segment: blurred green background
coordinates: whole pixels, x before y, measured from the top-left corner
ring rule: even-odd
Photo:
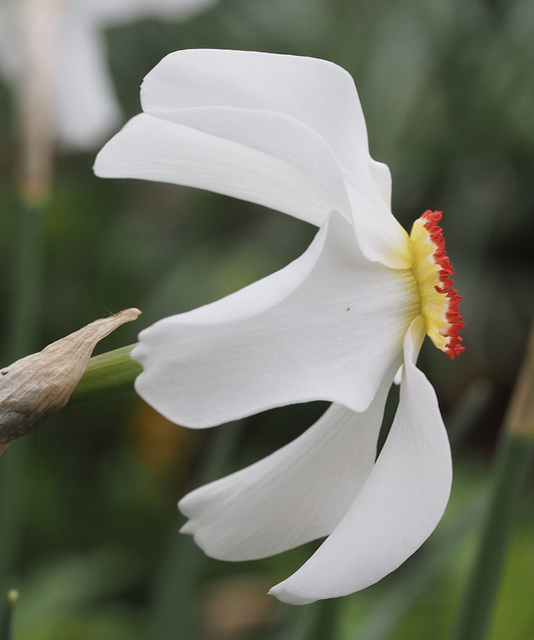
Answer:
[[[465,353],[454,362],[425,344],[419,362],[437,390],[446,424],[455,430],[455,478],[450,507],[432,538],[398,571],[370,589],[336,602],[342,640],[410,640],[447,638],[472,555],[496,438],[522,357],[534,309],[534,61],[532,0],[269,0],[222,0],[211,9],[185,23],[143,20],[105,32],[109,65],[126,119],[140,111],[138,89],[143,77],[164,55],[177,49],[203,47],[250,49],[323,57],[344,66],[354,77],[367,120],[372,156],[390,166],[393,177],[393,212],[407,228],[427,208],[444,211],[442,223],[462,302]],[[9,578],[1,589],[16,587],[21,593],[15,612],[15,640],[180,639],[196,640],[305,639],[315,616],[331,614],[322,604],[293,609],[265,595],[267,589],[297,568],[310,552],[309,546],[260,562],[231,564],[208,559],[178,530],[183,520],[175,508],[179,498],[206,479],[236,469],[274,450],[308,427],[325,407],[320,403],[271,411],[238,424],[196,433],[167,423],[131,393],[84,406],[69,407],[43,430],[13,444],[0,461],[0,468],[15,448],[25,447],[25,466],[10,496],[19,515]],[[305,249],[316,230],[285,215],[224,197],[175,186],[136,181],[97,179],[91,171],[95,153],[58,153],[46,235],[46,262],[38,349],[97,318],[133,305],[144,311],[138,322],[122,327],[98,346],[97,353],[135,342],[137,332],[159,318],[214,300],[287,264]],[[492,626],[491,640],[534,640],[534,499],[531,482],[509,556]],[[7,318],[19,205],[14,180],[17,146],[13,96],[7,84],[0,84],[0,348],[8,350]]]

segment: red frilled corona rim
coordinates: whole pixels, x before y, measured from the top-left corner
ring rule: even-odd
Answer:
[[[425,320],[427,333],[437,347],[453,358],[465,350],[461,343],[460,331],[465,325],[459,311],[459,304],[461,297],[453,287],[454,283],[451,277],[454,272],[446,252],[442,229],[438,226],[443,212],[427,210],[414,224],[410,236],[414,258],[414,269],[421,297],[421,311]]]

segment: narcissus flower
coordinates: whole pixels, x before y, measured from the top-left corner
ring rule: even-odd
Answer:
[[[54,92],[55,122],[56,136],[63,145],[73,148],[92,148],[114,129],[120,121],[120,112],[112,82],[107,69],[106,50],[103,35],[105,29],[139,19],[153,17],[184,19],[213,4],[213,0],[3,0],[0,4],[0,66],[6,77],[18,85],[22,82],[40,82],[51,83],[50,91]],[[29,71],[34,74],[36,70],[42,74],[41,78],[25,78]]]
[[[390,212],[390,175],[386,166],[371,160],[363,115],[353,81],[344,70],[323,60],[249,52],[200,50],[179,52],[166,57],[146,78],[141,91],[144,113],[135,118],[99,152],[95,169],[99,176],[149,179],[201,187],[279,209],[321,227],[307,251],[287,267],[219,301],[161,321],[142,332],[133,355],[145,368],[135,384],[140,395],[170,420],[195,428],[209,427],[278,406],[320,399],[333,402],[321,419],[296,440],[256,464],[196,490],[182,499],[178,506],[189,519],[184,528],[210,556],[230,561],[265,557],[327,535],[326,540],[298,571],[270,591],[280,599],[295,605],[348,594],[373,584],[405,561],[431,533],[444,512],[451,486],[451,455],[435,392],[415,363],[425,334],[451,358],[463,351],[459,330],[463,326],[439,223],[440,212],[424,212],[408,235]],[[401,397],[387,441],[376,460],[377,441],[387,394],[398,373]]]

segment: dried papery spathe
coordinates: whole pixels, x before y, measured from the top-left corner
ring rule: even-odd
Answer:
[[[27,356],[0,370],[0,455],[12,440],[39,429],[62,410],[86,369],[93,350],[97,343],[124,323],[135,320],[141,312],[137,309],[129,308],[109,317],[97,320],[77,331],[49,345],[40,352]]]

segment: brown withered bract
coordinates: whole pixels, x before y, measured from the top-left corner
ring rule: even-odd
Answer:
[[[137,309],[131,308],[109,317],[97,320],[77,331],[49,345],[40,352],[27,356],[0,370],[0,455],[11,441],[40,428],[62,410],[86,370],[93,350],[98,342],[124,323],[135,320],[141,312]]]

